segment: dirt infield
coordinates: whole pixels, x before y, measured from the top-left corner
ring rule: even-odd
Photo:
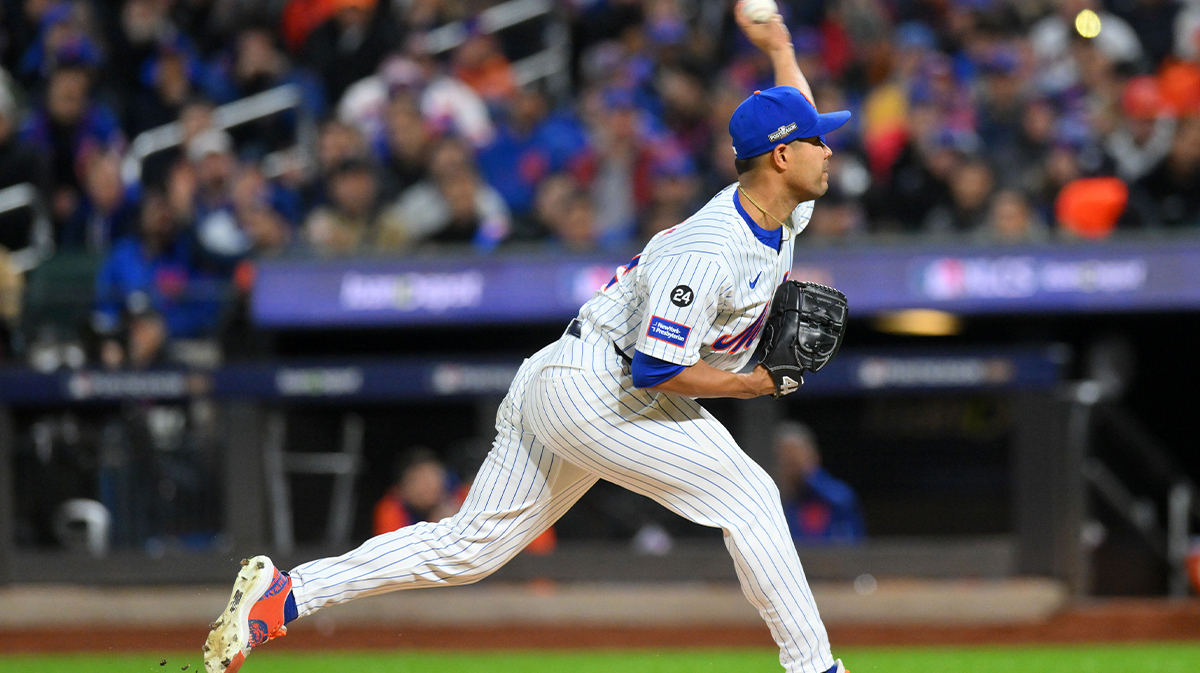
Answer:
[[[575,625],[567,626],[471,627],[394,626],[375,628],[335,628],[316,622],[295,624],[291,635],[270,647],[282,650],[367,649],[433,649],[437,650],[510,649],[537,649],[772,646],[766,627],[666,627],[638,626],[624,627]],[[957,626],[830,624],[831,641],[839,645],[932,645],[1074,643],[1200,640],[1200,600],[1182,601],[1148,600],[1107,600],[1069,609],[1040,624]],[[53,629],[21,629],[0,631],[0,652],[129,651],[172,651],[197,649],[204,640],[204,630],[191,628],[117,630],[110,628],[61,628]]]

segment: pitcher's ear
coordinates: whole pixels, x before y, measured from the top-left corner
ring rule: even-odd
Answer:
[[[787,166],[788,160],[785,154],[788,145],[784,144],[776,146],[772,151],[771,159],[773,164],[777,170],[782,171],[786,170]]]

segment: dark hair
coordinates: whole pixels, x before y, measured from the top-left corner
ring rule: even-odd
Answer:
[[[762,159],[770,155],[778,145],[775,145],[767,152],[744,159],[736,158],[734,164],[735,170],[739,176],[757,167]],[[797,138],[782,144],[791,144],[804,139],[802,138]]]
[[[411,447],[408,451],[395,456],[393,464],[393,482],[399,482],[410,469],[420,465],[431,463],[441,466],[442,464],[437,453],[427,447],[418,445]]]
[[[366,158],[357,156],[352,156],[342,160],[333,167],[330,171],[330,179],[349,174],[368,174],[374,176],[375,166],[372,161]]]
[[[760,162],[762,157],[766,156],[770,153],[766,153],[743,159],[739,158],[735,158],[734,165],[737,175],[741,175],[755,168]]]

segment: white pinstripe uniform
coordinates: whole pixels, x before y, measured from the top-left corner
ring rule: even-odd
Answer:
[[[478,581],[508,561],[571,507],[600,477],[647,496],[694,522],[722,529],[746,597],[759,609],[781,650],[780,661],[790,673],[823,673],[834,666],[826,633],[802,569],[782,511],[779,492],[767,473],[738,447],[726,429],[693,399],[634,388],[629,367],[612,346],[689,367],[699,360],[729,372],[744,368],[754,350],[774,291],[791,269],[794,237],[775,249],[758,240],[735,205],[736,186],[727,187],[685,222],[654,237],[642,252],[580,310],[578,336],[566,335],[529,358],[520,369],[497,413],[497,437],[459,514],[436,523],[421,523],[375,537],[344,556],[305,563],[290,572],[299,616],[358,597],[410,588],[464,584]],[[792,212],[790,226],[796,233],[806,225],[813,209],[810,201]]]

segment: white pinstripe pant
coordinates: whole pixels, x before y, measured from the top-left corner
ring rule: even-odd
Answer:
[[[522,366],[497,414],[497,437],[459,514],[436,523],[421,523],[375,537],[342,556],[308,562],[292,570],[293,590],[300,616],[353,598],[411,588],[465,584],[480,580],[504,564],[566,512],[600,477],[649,497],[694,522],[722,529],[745,595],[759,611],[780,647],[780,663],[792,673],[823,673],[834,665],[827,637],[784,519],[778,490],[769,476],[738,447],[724,427],[692,399],[635,390],[609,340],[585,327],[582,339],[566,336],[534,355]]]

